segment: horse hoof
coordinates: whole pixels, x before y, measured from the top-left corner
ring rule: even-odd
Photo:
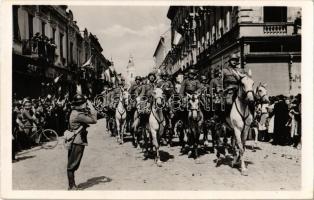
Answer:
[[[244,176],[248,176],[248,170],[246,169],[241,169],[241,175]]]
[[[156,164],[158,167],[162,167],[162,164],[160,160],[159,159],[156,163]]]

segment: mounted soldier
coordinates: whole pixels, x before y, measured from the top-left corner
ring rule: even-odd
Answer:
[[[173,93],[174,93],[174,87],[172,83],[169,79],[169,75],[167,72],[163,71],[162,73],[161,71],[161,81],[160,81],[155,85],[159,88],[161,88],[165,97],[165,102],[169,102],[168,101]],[[163,114],[166,119],[166,125],[165,129],[167,132],[162,136],[167,137],[168,135],[168,144],[172,146],[171,141],[173,133],[172,126],[170,120],[169,106],[170,105],[166,104],[165,105],[163,108]],[[164,141],[161,142],[165,143]],[[163,139],[165,139],[164,137]]]
[[[202,85],[199,80],[196,79],[196,77],[197,73],[196,73],[195,69],[190,69],[188,73],[188,75],[187,79],[183,80],[180,90],[180,94],[182,97],[185,96],[185,93],[194,94],[201,91],[202,87]]]
[[[129,130],[132,136],[133,140],[132,142],[134,147],[137,147],[138,142],[137,131],[138,133],[137,127],[133,126],[134,120],[135,119],[136,105],[137,104],[136,99],[141,92],[141,88],[142,86],[141,81],[142,81],[140,76],[136,76],[135,78],[135,82],[131,84],[131,85],[128,91],[130,95],[130,101],[127,110],[127,120],[126,118],[127,123],[127,127],[126,128],[128,132]]]
[[[226,99],[227,110],[230,110],[230,108],[235,98],[235,96],[239,86],[239,82],[241,78],[239,74],[245,74],[245,71],[239,67],[238,66],[239,59],[237,55],[236,54],[232,54],[229,59],[229,65],[222,70],[223,76],[223,86]]]

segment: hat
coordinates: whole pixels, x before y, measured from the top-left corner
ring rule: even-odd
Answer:
[[[161,76],[167,76],[169,74],[165,71],[162,71],[160,75]]]
[[[201,77],[200,77],[202,81],[207,81],[207,79],[206,75],[201,75]]]
[[[149,78],[151,76],[155,77],[153,78],[156,79],[156,75],[154,73],[150,72],[147,77]]]
[[[196,75],[196,70],[194,69],[189,69],[189,72],[187,73],[192,74]]]
[[[136,76],[135,79],[136,80],[141,80],[141,77],[140,76]]]
[[[236,54],[232,54],[229,59],[229,61],[232,60],[239,60],[239,58]]]
[[[78,106],[81,105],[86,102],[86,99],[83,95],[77,94],[73,97],[72,105],[74,106]]]
[[[222,71],[218,68],[217,67],[214,71],[214,75],[219,75],[221,72]]]

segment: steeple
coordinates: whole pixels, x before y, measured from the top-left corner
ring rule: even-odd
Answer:
[[[134,67],[134,65],[133,56],[130,54],[128,63],[127,68],[128,69]]]

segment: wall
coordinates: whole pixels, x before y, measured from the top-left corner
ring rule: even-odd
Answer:
[[[255,86],[259,84],[259,82],[263,82],[267,83],[268,94],[272,96],[273,95],[277,95],[281,94],[286,95],[295,95],[301,92],[300,89],[301,84],[299,79],[301,72],[301,63],[293,63],[291,69],[292,77],[298,79],[294,82],[292,82],[292,89],[289,94],[289,76],[288,63],[249,63],[245,66],[246,70],[251,69],[252,73],[252,77],[255,82]]]

